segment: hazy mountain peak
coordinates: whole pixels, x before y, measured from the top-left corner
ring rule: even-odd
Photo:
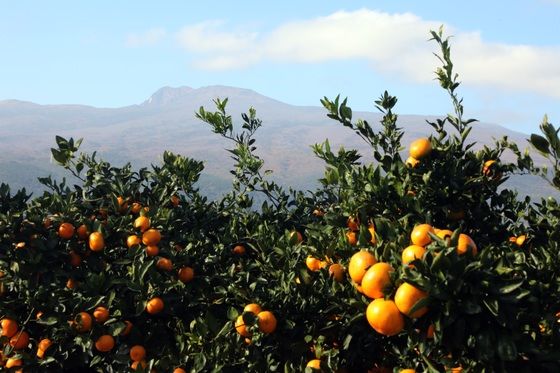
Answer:
[[[142,105],[164,105],[178,100],[182,98],[193,91],[193,88],[186,86],[176,87],[172,87],[166,86],[159,89],[146,100]]]

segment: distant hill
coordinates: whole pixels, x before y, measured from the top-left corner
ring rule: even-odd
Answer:
[[[229,98],[228,110],[235,120],[252,105],[264,123],[257,136],[258,153],[265,159],[266,168],[274,170],[274,178],[284,184],[303,189],[313,189],[323,170],[323,163],[314,157],[310,145],[321,142],[328,138],[334,147],[357,148],[368,161],[369,148],[352,131],[327,118],[323,107],[290,105],[259,94],[251,90],[224,86],[210,86],[194,89],[189,87],[161,88],[141,104],[117,108],[98,108],[80,105],[42,105],[14,100],[0,101],[0,145],[4,151],[0,153],[0,180],[17,188],[24,187],[37,193],[42,188],[35,178],[51,174],[58,178],[67,174],[51,162],[50,149],[54,144],[55,134],[65,137],[84,138],[83,151],[98,151],[101,157],[116,165],[132,162],[135,167],[158,163],[164,150],[170,150],[205,162],[205,171],[200,183],[201,190],[213,198],[223,192],[229,186],[231,161],[224,149],[231,145],[210,132],[210,128],[195,118],[194,113],[201,105],[211,111],[215,97]],[[477,123],[470,138],[481,146],[493,144],[493,139],[506,135],[523,149],[527,146],[526,135],[494,124]],[[399,118],[399,126],[405,129],[404,144],[420,136],[428,135],[432,130],[424,120],[436,118],[402,114]],[[511,180],[522,195],[541,196],[559,195],[539,178],[525,177]],[[379,121],[381,115],[371,112],[355,112],[353,117],[366,119],[373,124]]]

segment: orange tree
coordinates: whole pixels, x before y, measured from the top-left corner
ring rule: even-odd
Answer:
[[[560,310],[558,248],[560,208],[553,197],[533,203],[503,185],[511,174],[538,173],[558,188],[560,151],[558,131],[544,118],[541,135],[531,135],[530,144],[552,162],[552,171],[535,167],[531,158],[505,139],[496,140],[494,146],[475,151],[468,135],[475,121],[464,118],[448,42],[439,30],[431,35],[440,48],[441,67],[436,73],[441,87],[449,93],[454,113],[430,123],[434,134],[404,147],[395,109],[397,99],[386,92],[375,102],[383,117],[379,127],[362,120],[354,120],[346,99],[322,100],[328,115],[369,143],[375,163],[363,164],[357,150],[332,151],[328,142],[313,146],[314,153],[327,164],[319,189],[308,193],[284,188],[269,180],[263,161],[256,153],[255,133],[262,124],[252,107],[237,127],[226,111],[227,100],[216,100],[216,111],[199,110],[196,115],[216,133],[231,142],[233,184],[228,194],[209,202],[195,186],[203,167],[201,162],[165,151],[162,164],[134,171],[130,164],[117,168],[91,154],[79,153],[80,141],[58,137],[51,155],[76,179],[76,184],[44,178],[45,193],[32,199],[24,190],[12,194],[7,185],[0,186],[0,310],[3,348],[0,361],[4,369],[31,371],[137,371],[178,372],[303,371],[375,372],[408,369],[419,371],[558,371],[560,367],[558,314]],[[501,161],[504,151],[515,154],[515,163]]]

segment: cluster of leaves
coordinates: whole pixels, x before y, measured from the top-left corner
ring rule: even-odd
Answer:
[[[162,164],[134,171],[130,164],[117,168],[91,154],[79,153],[80,140],[57,138],[51,155],[78,180],[74,186],[43,177],[47,191],[32,200],[23,190],[11,195],[8,185],[0,185],[0,316],[14,319],[31,337],[30,348],[15,351],[6,343],[0,361],[8,357],[21,358],[26,371],[65,370],[121,372],[130,368],[129,348],[135,344],[146,347],[146,370],[169,371],[179,366],[191,372],[303,371],[308,361],[318,358],[324,371],[363,372],[407,368],[436,372],[460,366],[466,371],[559,371],[560,329],[557,314],[560,310],[559,205],[552,197],[533,204],[502,184],[511,174],[534,173],[549,177],[549,171],[535,167],[530,156],[504,138],[476,152],[467,137],[476,121],[463,118],[463,104],[457,93],[459,85],[451,60],[449,44],[440,31],[431,34],[441,49],[442,68],[436,72],[439,83],[451,98],[454,113],[428,124],[435,130],[430,139],[433,150],[413,168],[401,159],[403,129],[398,127],[397,98],[385,92],[374,104],[384,114],[379,127],[353,117],[347,99],[322,100],[328,116],[352,130],[370,145],[375,163],[363,164],[357,151],[343,149],[333,152],[328,141],[313,146],[313,151],[327,165],[319,189],[312,193],[286,190],[270,179],[257,152],[255,134],[262,124],[251,107],[238,129],[226,111],[227,100],[215,100],[216,111],[199,110],[196,115],[218,135],[232,142],[232,191],[217,201],[208,201],[195,186],[203,167],[201,162],[165,151]],[[388,262],[395,270],[386,296],[391,297],[402,282],[410,282],[430,294],[414,307],[429,306],[429,313],[418,319],[407,319],[404,332],[390,338],[371,329],[363,313],[370,301],[345,277],[338,282],[326,268],[311,272],[305,263],[308,255],[345,266],[358,247],[373,252],[378,261]],[[455,231],[450,241],[434,236],[425,256],[408,266],[401,263],[401,251],[409,245],[411,230],[420,222]],[[530,143],[553,163],[552,185],[559,186],[560,142],[557,130],[545,119],[541,128],[544,136],[531,135]],[[146,216],[162,236],[157,257],[149,256],[142,245],[127,246],[127,237],[141,234],[133,224],[138,215]],[[76,235],[64,240],[56,231],[64,221],[104,235],[105,247],[100,253],[89,250],[87,240]],[[109,308],[110,319],[81,334],[70,323],[79,312],[91,312],[99,305]],[[241,311],[250,302],[272,311],[279,323],[271,334],[260,333],[255,316]],[[479,254],[456,255],[459,233],[467,233],[477,243]],[[102,333],[114,336],[117,344],[110,352],[98,352],[93,345]],[[164,300],[165,310],[154,316],[145,311],[147,300],[157,296]],[[253,336],[248,341],[237,333],[233,323],[241,313]],[[43,337],[54,341],[43,359],[37,357],[34,350]],[[347,239],[349,217],[359,222],[356,245]],[[194,268],[194,280],[183,283],[176,272],[186,266]],[[169,272],[156,264],[161,257],[171,260],[174,268]],[[515,164],[499,161],[506,150],[517,156]],[[521,247],[509,241],[509,236],[527,236]],[[129,321],[134,325],[129,335],[122,335]],[[426,337],[429,326],[434,325],[434,339]],[[246,252],[233,250],[241,244]],[[78,265],[70,259],[79,256]]]

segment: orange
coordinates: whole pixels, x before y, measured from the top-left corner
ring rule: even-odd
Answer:
[[[171,260],[167,258],[161,258],[157,261],[156,266],[159,270],[170,271],[173,269],[173,264]]]
[[[321,360],[317,359],[312,359],[307,363],[306,367],[309,368],[316,370],[320,370],[321,368]]]
[[[194,277],[194,272],[193,268],[187,266],[180,269],[179,269],[178,273],[178,277],[181,282],[186,283],[191,282]]]
[[[408,369],[404,369],[400,370],[400,373],[416,373],[416,370],[415,369],[407,368]]]
[[[180,368],[175,368],[173,372],[174,373],[186,373],[186,371],[184,369]]]
[[[366,312],[366,317],[371,327],[380,334],[387,336],[392,336],[401,332],[404,327],[404,320],[403,316],[395,304],[392,300],[386,300],[382,298],[379,298],[372,301],[368,306]]]
[[[38,344],[36,356],[40,359],[42,359],[44,358],[44,354],[48,348],[52,345],[52,341],[50,339],[46,338],[43,338]]]
[[[232,250],[233,253],[237,255],[244,255],[246,251],[245,247],[242,245],[236,245]]]
[[[144,370],[147,366],[147,365],[146,361],[142,360],[140,361],[133,361],[131,364],[131,370],[135,371],[140,369]]]
[[[320,270],[321,268],[321,261],[318,259],[311,256],[308,256],[306,259],[306,265],[309,270],[315,272]]]
[[[268,311],[262,311],[257,314],[258,324],[259,330],[264,333],[269,334],[275,331],[277,325],[277,321],[276,318],[272,312]]]
[[[386,287],[390,284],[390,274],[393,270],[390,264],[384,262],[380,262],[371,266],[365,273],[363,277],[361,282],[362,290],[363,294],[371,298],[382,298],[385,296],[384,291]]]
[[[370,242],[373,246],[374,245],[378,242],[376,240],[375,229],[373,225],[370,225],[368,228],[368,230],[371,236]]]
[[[356,246],[358,241],[356,233],[352,231],[348,231],[346,234],[347,239],[348,243],[352,246]]]
[[[344,279],[345,273],[344,275],[344,270],[343,266],[337,263],[335,263],[330,265],[329,270],[329,274],[334,280],[338,282],[342,282]]]
[[[427,330],[426,334],[426,338],[431,339],[435,338],[434,337],[435,329],[434,324],[430,324]]]
[[[5,367],[8,369],[16,367],[19,367],[23,365],[23,363],[21,359],[9,358],[8,359],[6,362]]]
[[[350,216],[347,221],[347,226],[349,230],[354,231],[358,231],[359,229],[359,225],[360,223],[358,218]]]
[[[70,278],[67,280],[66,287],[69,289],[75,289],[75,288],[77,285],[76,281],[74,279]]]
[[[22,331],[18,333],[11,337],[9,343],[15,350],[26,348],[28,346],[29,342],[29,335],[26,331]]]
[[[469,247],[472,251],[472,255],[477,255],[478,249],[477,251],[477,247],[475,243],[470,236],[461,233],[458,238],[457,251],[458,254],[461,255],[465,254],[469,249]]]
[[[178,196],[177,195],[173,195],[170,200],[171,200],[171,202],[174,207],[178,207],[180,203],[180,200]]]
[[[131,247],[137,246],[141,244],[141,238],[136,235],[129,235],[126,242],[128,248],[133,248]]]
[[[160,232],[156,229],[149,229],[144,232],[142,237],[142,241],[145,245],[150,246],[156,245],[160,242],[161,238],[161,236]]]
[[[72,249],[69,254],[70,258],[70,262],[71,266],[76,267],[80,265],[82,260],[81,256],[74,251]]]
[[[425,254],[426,250],[424,247],[416,245],[411,245],[409,246],[403,250],[402,255],[402,265],[406,265],[413,261],[417,259],[422,259],[424,254]]]
[[[94,310],[93,314],[95,321],[101,324],[105,323],[109,318],[109,312],[107,308],[103,306],[99,306]]]
[[[443,229],[436,232],[436,235],[440,238],[445,240],[445,239],[449,238],[453,235],[453,231],[447,229]]]
[[[73,225],[69,223],[65,222],[60,225],[58,231],[58,235],[63,239],[70,239],[74,235],[75,229]]]
[[[150,226],[150,220],[148,217],[144,216],[140,216],[134,220],[134,228],[138,228],[142,232],[147,231]]]
[[[127,320],[123,322],[126,324],[125,328],[120,334],[121,336],[125,336],[129,335],[133,327],[133,324],[129,321]]]
[[[255,316],[259,314],[262,310],[261,306],[260,305],[255,303],[252,303],[245,306],[243,312],[249,312],[255,315]]]
[[[142,207],[141,203],[135,202],[132,204],[131,211],[131,212],[135,214],[139,213]]]
[[[154,297],[147,302],[146,307],[146,311],[150,314],[156,314],[160,312],[164,309],[164,303],[162,299],[158,297]]]
[[[399,311],[411,318],[418,318],[424,315],[428,311],[428,307],[423,307],[417,310],[411,314],[410,312],[414,305],[419,301],[427,297],[427,293],[421,290],[410,284],[405,282],[399,286],[395,294],[394,299],[396,305]]]
[[[312,214],[317,217],[321,217],[325,215],[325,212],[323,210],[319,209],[314,209],[314,212],[313,210]]]
[[[489,176],[491,172],[491,169],[492,165],[497,161],[493,160],[487,160],[483,165],[483,173],[485,176]]]
[[[235,323],[235,328],[238,334],[239,334],[243,337],[249,337],[253,334],[247,329],[247,325],[246,325],[242,315],[239,315],[236,320]]]
[[[153,257],[158,255],[159,254],[159,250],[158,246],[147,246],[145,250],[147,256]]]
[[[98,351],[103,352],[107,352],[113,349],[115,344],[114,338],[110,335],[105,334],[99,337],[97,341],[95,343],[95,347]]]
[[[80,240],[84,240],[88,238],[89,234],[89,230],[85,224],[83,224],[79,226],[77,230],[77,235]]]
[[[295,238],[297,243],[301,243],[303,241],[303,237],[301,233],[299,231],[295,230],[290,233],[290,240],[293,240]],[[294,237],[297,236],[297,238]]]
[[[523,245],[526,239],[526,235],[520,235],[522,236],[518,236],[515,241],[516,245],[520,247]]]
[[[417,166],[419,162],[419,160],[411,156],[410,156],[406,159],[405,164],[408,166],[412,168],[413,168]]]
[[[432,149],[431,143],[428,138],[419,138],[411,143],[409,149],[409,155],[415,159],[420,160],[426,157],[431,153]]]
[[[426,246],[431,242],[431,238],[428,233],[434,233],[434,230],[432,226],[428,224],[422,224],[415,226],[411,234],[411,240],[414,245],[422,246]]]
[[[89,239],[89,248],[93,251],[99,252],[105,248],[104,238],[101,232],[94,232],[90,234]]]
[[[7,318],[3,318],[0,323],[2,330],[1,335],[6,337],[9,338],[13,337],[17,332],[18,330],[18,324],[15,320]]]
[[[74,320],[74,326],[77,331],[81,333],[84,332],[91,330],[92,324],[92,317],[86,312],[80,312],[76,317]]]
[[[136,345],[132,347],[131,348],[129,353],[131,360],[136,361],[143,361],[146,355],[146,351],[144,347],[140,345]]]
[[[351,279],[358,284],[360,284],[365,273],[368,268],[373,265],[377,262],[374,256],[368,251],[363,250],[356,253],[351,257],[348,269]]]

